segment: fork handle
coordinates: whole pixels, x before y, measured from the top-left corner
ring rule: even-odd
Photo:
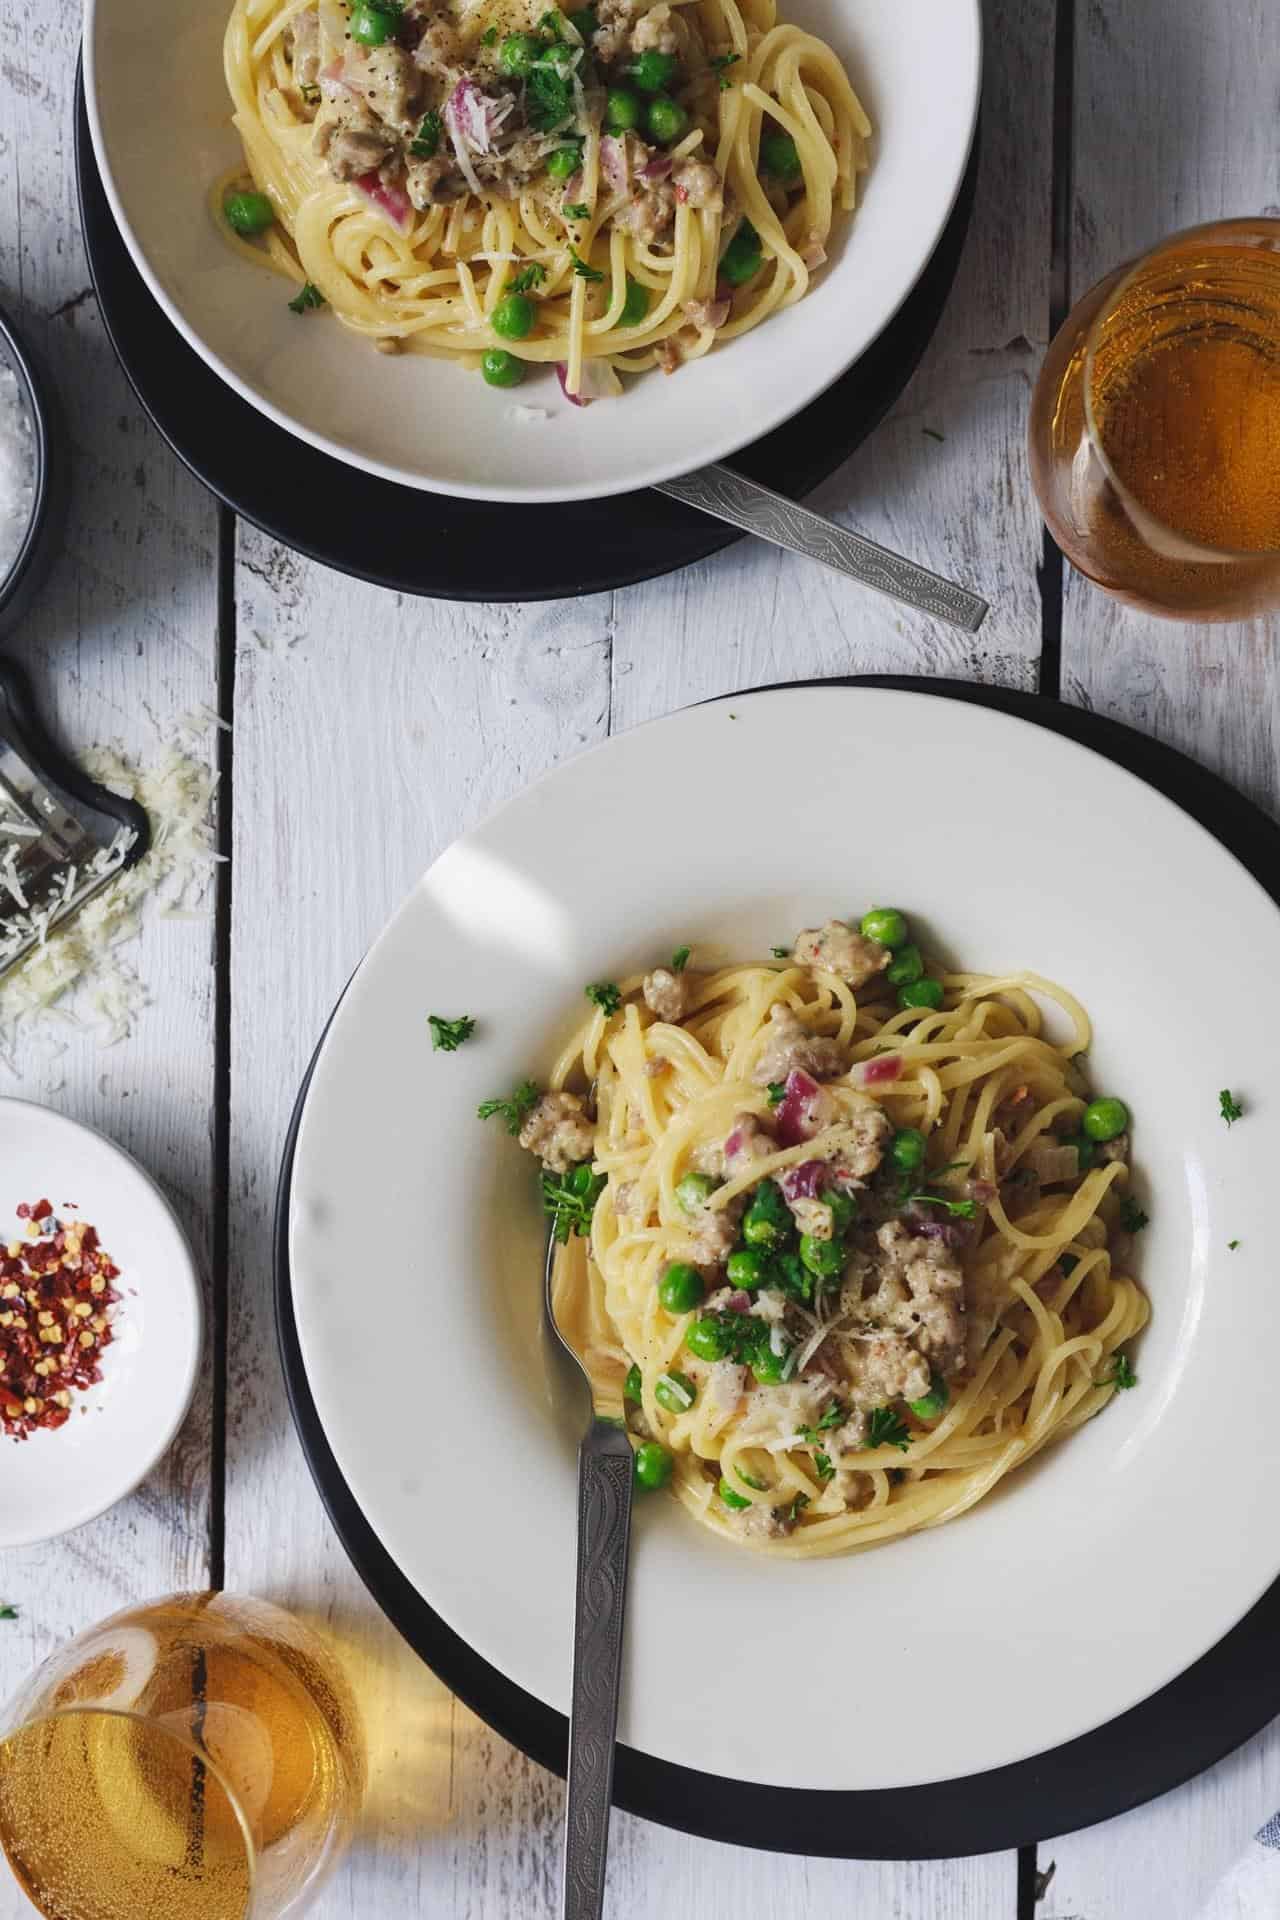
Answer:
[[[603,1906],[620,1677],[633,1483],[633,1452],[625,1429],[595,1418],[579,1451],[577,1580],[565,1839],[563,1920],[600,1920]]]

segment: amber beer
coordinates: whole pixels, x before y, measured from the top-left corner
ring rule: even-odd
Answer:
[[[348,1838],[364,1782],[363,1744],[345,1682],[313,1635],[279,1610],[251,1600],[184,1595],[118,1616],[54,1657],[21,1695],[0,1742],[0,1841],[20,1883],[41,1913],[54,1920],[267,1920],[309,1896]]]
[[[1033,475],[1049,527],[1073,565],[1110,591],[1153,612],[1198,619],[1238,618],[1280,603],[1280,221],[1234,221],[1173,238],[1137,264],[1120,270],[1085,296],[1051,347],[1032,405],[1031,449]]]

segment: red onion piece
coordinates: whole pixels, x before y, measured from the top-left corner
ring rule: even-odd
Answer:
[[[825,1122],[828,1099],[820,1085],[809,1075],[800,1070],[794,1070],[788,1075],[784,1097],[777,1110],[775,1122],[778,1141],[785,1146],[790,1146],[812,1137]]]
[[[556,363],[556,372],[561,389],[567,399],[575,406],[584,407],[590,404],[590,399],[571,392],[567,384],[567,363]]]
[[[741,1152],[744,1142],[744,1136],[741,1128],[735,1127],[725,1141],[723,1150],[726,1160],[732,1160]]]
[[[744,1290],[737,1290],[731,1295],[726,1303],[726,1309],[738,1313],[744,1314],[748,1312],[751,1304],[750,1295]]]
[[[894,1081],[901,1076],[904,1064],[901,1056],[893,1054],[881,1054],[861,1063],[855,1068],[853,1076],[856,1084],[863,1086],[881,1085]]]
[[[716,329],[724,325],[729,315],[730,303],[727,299],[710,301],[696,299],[684,302],[683,309],[695,326],[702,328]]]
[[[605,135],[600,142],[600,163],[601,173],[608,186],[614,191],[629,192],[631,183],[630,161],[625,141],[612,135]],[[571,202],[581,196],[570,192],[568,196]]]
[[[406,229],[410,223],[412,215],[412,205],[402,187],[385,185],[375,169],[356,179],[354,183],[367,198],[389,217],[400,230]]]
[[[651,184],[665,179],[672,173],[673,161],[668,154],[656,154],[640,171],[639,177]]]
[[[817,1198],[831,1171],[829,1163],[819,1160],[810,1160],[786,1169],[779,1179],[781,1190],[788,1201]]]

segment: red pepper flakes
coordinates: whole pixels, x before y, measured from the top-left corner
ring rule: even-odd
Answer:
[[[109,1310],[121,1298],[111,1283],[120,1275],[91,1225],[55,1215],[49,1200],[19,1204],[16,1216],[25,1223],[24,1237],[0,1245],[0,1432],[21,1440],[38,1430],[55,1430],[69,1419],[73,1394],[101,1380],[100,1356],[114,1338]]]

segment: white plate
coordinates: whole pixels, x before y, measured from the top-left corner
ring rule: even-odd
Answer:
[[[551,370],[507,396],[445,361],[379,355],[336,325],[290,315],[281,279],[232,255],[205,208],[210,183],[240,158],[222,73],[224,0],[86,0],[85,85],[89,120],[103,182],[124,239],[154,294],[192,347],[241,395],[290,432],[350,464],[410,486],[483,499],[534,502],[596,497],[637,488],[720,459],[779,425],[829,386],[868,346],[900,306],[935,248],[962,180],[976,120],[981,66],[980,0],[786,0],[786,16],[824,36],[844,55],[877,129],[863,203],[807,298],[749,335],[683,369],[676,378],[644,377],[623,400],[579,410],[564,402]],[[514,404],[537,405],[553,416],[537,427],[513,424]]]
[[[49,1198],[56,1214],[74,1202],[75,1217],[97,1228],[103,1247],[121,1271],[113,1341],[102,1354],[102,1382],[73,1398],[71,1419],[61,1428],[19,1441],[0,1434],[0,1547],[11,1548],[46,1540],[91,1520],[128,1494],[158,1463],[178,1432],[194,1391],[202,1343],[202,1303],[195,1267],[183,1232],[160,1189],[129,1155],[99,1134],[53,1111],[20,1100],[0,1101],[0,1235],[13,1232],[17,1204]]]
[[[568,1707],[574,1556],[574,1435],[553,1415],[538,1326],[543,1238],[531,1161],[498,1130],[473,1119],[476,1103],[546,1069],[581,1008],[583,983],[651,964],[684,942],[757,956],[804,924],[889,899],[909,912],[933,950],[975,969],[1035,968],[1079,992],[1094,1017],[1093,1083],[1133,1105],[1136,1162],[1153,1222],[1138,1244],[1154,1317],[1135,1354],[1140,1383],[1088,1426],[956,1523],[852,1558],[776,1564],[720,1543],[663,1498],[639,1506],[620,1738],[656,1758],[771,1785],[856,1789],[910,1786],[986,1770],[1055,1746],[1118,1715],[1191,1664],[1235,1623],[1280,1571],[1280,1530],[1269,1523],[1280,1464],[1273,1375],[1280,1306],[1268,1247],[1280,1130],[1269,1096],[1280,1065],[1267,1012],[1280,968],[1280,915],[1254,881],[1202,828],[1132,775],[1066,739],[986,709],[899,691],[823,688],[757,694],[687,711],[628,734],[560,768],[448,851],[422,880],[355,975],[320,1053],[296,1144],[290,1251],[295,1312],[307,1378],[340,1471],[385,1548],[430,1604],[486,1660],[554,1709]],[[481,1030],[457,1055],[432,1054],[426,1013],[476,1014]],[[1243,1096],[1248,1116],[1228,1132],[1217,1111],[1223,1085]]]

